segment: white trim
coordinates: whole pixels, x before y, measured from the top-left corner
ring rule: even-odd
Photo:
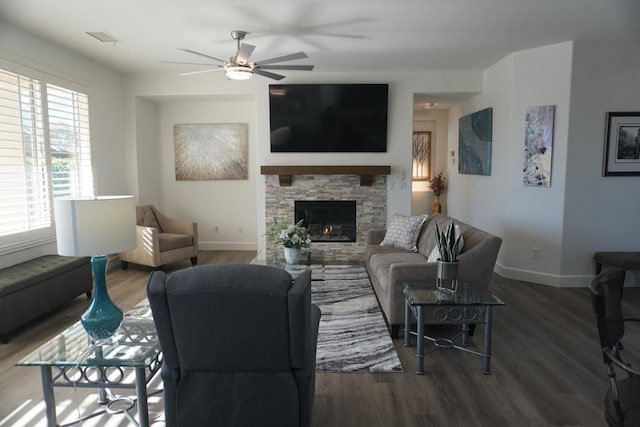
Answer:
[[[557,287],[567,288],[576,287],[589,287],[594,275],[559,275],[542,272],[506,267],[496,262],[495,270],[498,274],[505,278],[516,280]]]
[[[23,241],[19,241],[0,246],[0,256],[9,254],[37,247],[56,242],[55,235],[45,237],[27,240]]]
[[[258,246],[258,242],[229,242],[209,241],[205,242],[199,241],[198,244],[198,248],[204,250],[213,250],[222,251],[226,250],[247,251],[257,251]]]

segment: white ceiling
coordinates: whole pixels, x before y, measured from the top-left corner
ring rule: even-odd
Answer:
[[[163,70],[190,71],[204,67],[163,64],[159,60],[198,61],[198,57],[178,51],[177,47],[187,47],[225,60],[235,53],[235,43],[230,37],[230,30],[245,30],[251,33],[245,41],[256,46],[251,59],[255,61],[301,50],[309,55],[308,59],[291,62],[298,64],[315,64],[316,70],[325,72],[338,71],[445,69],[485,69],[511,52],[571,40],[640,38],[640,0],[326,0],[313,2],[290,0],[240,0],[232,1],[210,0],[0,0],[0,19],[74,50],[123,72]],[[118,39],[117,43],[102,43],[87,35],[89,31],[106,32]]]

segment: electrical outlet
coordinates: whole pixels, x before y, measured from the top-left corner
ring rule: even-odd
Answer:
[[[536,247],[535,247],[533,248],[532,249],[532,259],[536,260],[540,259],[540,249]]]
[[[219,233],[219,227],[217,226],[215,226],[215,233]]]

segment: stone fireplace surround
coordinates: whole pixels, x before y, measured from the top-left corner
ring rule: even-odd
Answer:
[[[371,229],[381,229],[386,227],[387,188],[385,175],[376,175],[365,185],[361,185],[361,178],[357,175],[333,174],[322,173],[303,175],[295,175],[289,184],[281,186],[279,176],[264,173],[265,177],[265,225],[267,229],[274,223],[274,218],[285,219],[289,224],[294,222],[294,200],[356,200],[357,229],[356,242],[312,242],[312,248],[326,250],[325,262],[364,262],[364,254],[367,232]],[[282,247],[278,243],[267,240],[266,245],[266,256],[272,256],[275,251],[282,251]]]

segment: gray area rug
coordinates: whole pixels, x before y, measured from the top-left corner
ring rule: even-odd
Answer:
[[[402,366],[394,347],[369,279],[364,267],[332,265],[324,267],[324,272],[319,274],[312,272],[312,278],[324,278],[324,280],[314,280],[312,284],[312,300],[320,309],[322,313],[319,331],[316,370],[320,372],[403,372]]]
[[[365,268],[361,266],[337,265],[329,265],[321,268],[312,265],[312,302],[320,308],[322,314],[320,322],[316,359],[316,372],[404,372],[390,336]],[[128,314],[151,315],[146,298]],[[291,266],[286,269],[294,276],[307,267]]]

